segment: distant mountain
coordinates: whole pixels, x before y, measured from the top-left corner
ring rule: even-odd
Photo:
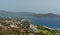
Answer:
[[[41,18],[39,17],[60,17],[60,16],[52,13],[44,14],[39,14],[28,12],[10,12],[2,10],[0,10],[0,16],[11,16],[9,17],[14,16],[28,16],[37,17]]]
[[[51,13],[47,13],[49,14],[28,14],[28,16],[29,16],[40,17],[38,18],[43,17],[60,17],[60,15],[58,15]]]

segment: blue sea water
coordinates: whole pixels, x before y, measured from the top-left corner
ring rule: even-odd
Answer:
[[[39,25],[45,26],[56,29],[60,29],[60,18],[27,18],[32,20],[32,23]]]
[[[51,28],[60,29],[60,18],[38,18],[26,16],[12,16],[17,18],[19,18],[17,17],[24,18],[32,20],[32,23],[35,24],[39,25],[46,26]]]
[[[33,18],[32,21],[33,19],[33,23],[40,25],[46,26],[51,28],[60,29],[60,18]]]

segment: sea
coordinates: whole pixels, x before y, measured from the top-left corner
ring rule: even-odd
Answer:
[[[32,23],[35,24],[45,26],[56,29],[59,29],[60,31],[60,18],[56,17],[51,18],[49,17],[45,17],[39,18],[28,16],[12,16],[18,18],[23,18],[32,20]]]
[[[60,18],[34,18],[32,19],[34,24],[45,26],[55,29],[60,29]]]

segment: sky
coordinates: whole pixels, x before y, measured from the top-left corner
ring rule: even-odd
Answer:
[[[40,13],[51,13],[60,14],[60,0],[0,0],[0,10],[5,10],[11,12],[27,12]]]

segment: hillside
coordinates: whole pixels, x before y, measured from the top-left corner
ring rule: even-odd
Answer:
[[[60,17],[60,16],[52,13],[48,13],[46,14],[28,14],[28,16],[40,17]]]
[[[60,16],[52,13],[43,14],[39,14],[28,12],[10,12],[2,10],[0,10],[0,16],[28,16],[39,17],[39,18],[42,17],[60,17]]]
[[[16,18],[18,19],[14,18],[15,19],[9,18],[4,19],[3,17],[1,21],[0,19],[0,35],[10,35],[13,33],[15,35],[15,34],[19,35],[23,34],[21,33],[28,35],[29,34],[30,35],[34,35],[32,34],[37,35],[59,35],[59,33],[60,31],[58,30],[53,29],[48,27],[48,28],[44,26],[38,25],[32,23],[31,20],[23,19],[19,18],[21,19]],[[5,30],[6,30],[6,31],[5,32]],[[1,33],[1,31],[2,31],[2,32]],[[23,33],[23,32],[24,32],[25,33]],[[6,34],[4,34],[4,33],[5,33]],[[26,34],[26,33],[27,33],[28,34]]]

